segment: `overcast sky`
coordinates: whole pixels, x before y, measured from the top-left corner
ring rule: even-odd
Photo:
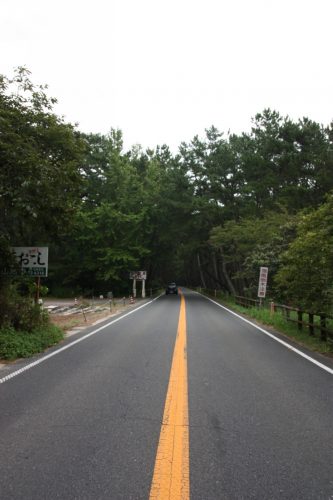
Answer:
[[[267,106],[295,119],[307,116],[326,125],[333,119],[332,99],[333,83],[332,44],[333,0],[91,0],[2,0],[0,23],[0,73],[10,76],[14,67],[24,65],[30,69],[34,83],[48,83],[50,94],[58,99],[57,112],[86,132],[107,133],[111,127],[123,130],[126,149],[139,142],[144,148],[166,143],[175,151],[182,141],[190,141],[194,135],[204,136],[204,130],[213,124],[220,130],[239,133],[250,129],[252,117]]]

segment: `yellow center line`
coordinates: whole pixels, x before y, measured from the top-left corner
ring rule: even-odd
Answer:
[[[178,328],[172,362],[163,418],[150,493],[150,500],[175,500],[179,499],[188,500],[190,496],[189,473],[189,442],[187,364],[186,339],[186,310],[184,297],[181,293],[181,301]]]

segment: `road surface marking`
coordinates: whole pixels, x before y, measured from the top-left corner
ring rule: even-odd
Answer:
[[[0,379],[0,384],[5,382],[36,366],[50,358],[66,350],[79,343],[96,334],[102,330],[110,326],[128,316],[134,313],[150,304],[159,298],[159,296],[142,305],[119,317],[106,324],[76,340],[40,358],[33,362],[26,365],[20,369],[15,371]]]
[[[181,301],[178,328],[173,357],[159,441],[150,493],[150,500],[188,500],[190,496],[189,473],[189,438],[187,364],[186,339],[186,312],[184,295],[181,293]]]
[[[200,294],[200,295],[213,303],[218,306],[232,314],[243,321],[249,324],[255,328],[271,338],[289,349],[312,363],[329,373],[333,376],[333,369],[332,369],[296,348],[284,341],[280,339],[266,330],[262,328],[238,314],[224,306],[210,298],[204,295]]]

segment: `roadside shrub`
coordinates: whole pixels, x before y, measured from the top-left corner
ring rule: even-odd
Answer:
[[[25,358],[42,351],[49,347],[58,343],[63,339],[63,331],[55,325],[48,324],[29,332],[20,330],[19,332],[10,326],[4,327],[0,329],[0,359],[9,360],[13,360],[17,358]]]
[[[23,296],[19,293],[17,284],[11,284],[11,285],[0,290],[0,327],[12,327],[15,329],[30,332],[37,328],[47,325],[49,322],[47,311],[43,311],[39,305],[34,303],[31,297]]]

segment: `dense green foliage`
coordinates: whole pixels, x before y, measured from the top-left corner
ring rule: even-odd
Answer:
[[[11,246],[51,246],[61,239],[68,230],[82,199],[82,184],[81,165],[86,146],[72,126],[67,124],[52,111],[55,100],[47,97],[44,86],[37,87],[29,80],[29,72],[24,68],[19,68],[12,79],[0,75],[0,327],[13,328],[30,332],[45,325],[43,316],[37,306],[32,305],[31,292],[32,284],[22,279],[10,277],[18,271],[11,250]]]
[[[281,261],[281,265],[277,274],[276,281],[281,294],[285,298],[295,303],[309,311],[326,312],[331,313],[333,301],[333,196],[329,195],[326,202],[317,209],[300,214],[297,227],[297,235],[283,255]]]
[[[30,357],[32,355],[43,351],[47,348],[58,343],[63,339],[63,333],[61,329],[52,324],[48,324],[29,332],[20,330],[18,331],[11,327],[6,327],[0,328],[0,359],[12,360],[18,358]]]
[[[204,138],[194,137],[190,143],[181,143],[177,154],[172,154],[166,144],[144,152],[138,145],[124,152],[121,131],[112,129],[108,135],[84,134],[55,115],[52,109],[54,101],[48,98],[43,87],[36,87],[29,81],[27,71],[21,68],[13,79],[2,77],[0,81],[0,244],[2,297],[6,296],[12,281],[2,273],[5,268],[12,267],[10,247],[17,245],[44,245],[50,248],[49,278],[45,281],[52,293],[64,289],[83,294],[125,293],[130,289],[129,270],[146,269],[151,287],[176,279],[180,283],[221,289],[236,294],[256,295],[259,266],[269,266],[269,296],[309,308],[332,310],[332,199],[329,195],[333,189],[332,125],[325,127],[305,117],[297,122],[268,109],[255,116],[250,133],[225,136],[214,127],[207,129]]]
[[[28,78],[29,74],[24,68],[20,68],[13,79],[0,77],[0,124],[1,128],[0,141],[0,229],[2,237],[10,239],[11,243],[24,241],[26,245],[33,245],[40,241],[48,241],[50,237],[55,238],[62,230],[63,225],[67,224],[80,198],[79,187],[81,183],[80,167],[84,145],[71,125],[66,124],[51,111],[54,100],[47,98],[44,87],[35,87]]]

